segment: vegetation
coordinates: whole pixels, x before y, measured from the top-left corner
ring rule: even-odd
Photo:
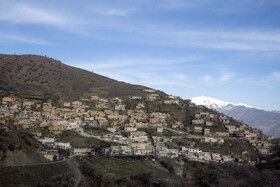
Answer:
[[[94,95],[98,95],[106,98],[139,95],[139,96],[144,95],[143,89],[146,87],[134,85],[116,81],[96,74],[91,72],[68,66],[63,64],[59,61],[42,56],[32,55],[6,55],[0,54],[0,90],[12,91],[15,93],[20,93],[28,97],[41,99],[51,96],[57,104],[61,103],[66,100],[70,101],[78,99],[83,96],[85,97]]]
[[[254,147],[252,145],[248,144],[246,140],[229,139],[225,139],[223,144],[213,143],[208,143],[202,142],[199,140],[196,139],[194,140],[195,144],[196,149],[197,148],[201,148],[203,151],[208,152],[220,153],[226,155],[242,155],[242,153],[246,151],[254,154],[257,155],[258,153]]]
[[[141,158],[138,159],[134,158],[125,158],[105,157],[94,157],[90,158],[86,158],[86,161],[82,164],[82,168],[83,167],[91,168],[97,176],[102,176],[102,180],[109,183],[113,184],[117,182],[117,183],[124,179],[129,179],[141,175],[145,173],[153,172],[157,173],[163,177],[164,175],[165,177],[170,174],[169,171],[164,168],[158,161],[153,162],[155,161],[148,160]]]
[[[107,144],[107,146],[111,145],[107,143],[99,140],[95,138],[90,138],[84,137],[80,135],[79,134],[72,131],[64,131],[62,134],[57,137],[56,141],[65,142],[69,142],[71,143],[73,147],[89,147],[98,148],[106,146]]]
[[[0,167],[0,186],[66,186],[73,185],[75,181],[73,179],[73,174],[68,164],[64,162],[65,163],[60,163],[48,165],[29,166],[19,167]]]
[[[28,163],[44,161],[45,160],[39,152],[42,148],[41,144],[35,140],[33,138],[31,134],[23,130],[14,129],[13,131],[7,131],[0,129],[0,165],[14,165]]]

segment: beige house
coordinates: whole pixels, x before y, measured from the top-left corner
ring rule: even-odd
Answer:
[[[201,141],[207,143],[216,143],[223,144],[224,143],[224,139],[220,138],[206,137],[204,138],[202,138]]]
[[[204,124],[204,120],[202,119],[195,119],[197,120],[192,120],[192,124]]]
[[[145,109],[145,104],[143,103],[139,103],[136,105],[136,109],[139,109],[137,110],[141,109]]]
[[[202,133],[202,127],[198,126],[194,126],[194,132],[200,133],[201,131]]]
[[[206,135],[210,133],[210,129],[204,129],[204,135]]]
[[[238,126],[230,125],[226,125],[225,127],[227,128],[229,132],[236,132],[240,130]]]
[[[208,126],[213,126],[214,124],[214,122],[206,121],[206,123],[204,123]]]
[[[73,155],[76,156],[86,156],[95,155],[95,150],[91,148],[74,148],[73,151]]]

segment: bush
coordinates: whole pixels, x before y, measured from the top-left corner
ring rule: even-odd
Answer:
[[[14,151],[15,150],[15,146],[12,144],[11,143],[8,147],[8,148],[10,151]]]

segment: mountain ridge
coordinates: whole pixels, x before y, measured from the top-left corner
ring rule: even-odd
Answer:
[[[245,104],[236,104],[228,102],[226,102],[216,99],[208,97],[203,96],[201,97],[197,97],[191,98],[192,102],[198,105],[202,105],[212,109],[214,109],[231,117],[234,117],[235,119],[243,121],[253,127],[262,130],[265,134],[272,135],[276,137],[280,137],[280,115],[279,111],[269,111],[249,106]],[[218,104],[215,104],[215,101],[218,101]]]
[[[144,89],[149,89],[148,87],[121,82],[78,68],[72,67],[52,58],[49,58],[45,56],[33,55],[10,55],[0,54],[0,89],[8,92],[23,93],[27,95],[39,95],[45,97],[50,96],[55,99],[57,99],[59,103],[63,103],[63,101],[71,101],[92,95],[98,95],[106,98],[115,97],[137,95],[144,95]]]

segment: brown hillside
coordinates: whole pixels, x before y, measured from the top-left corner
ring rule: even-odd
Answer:
[[[63,100],[73,100],[92,95],[98,95],[104,97],[118,97],[134,95],[144,95],[143,90],[146,87],[121,82],[84,70],[66,65],[56,60],[42,56],[32,55],[8,55],[0,54],[0,90],[15,91],[19,93],[30,94],[32,95],[57,96]]]

